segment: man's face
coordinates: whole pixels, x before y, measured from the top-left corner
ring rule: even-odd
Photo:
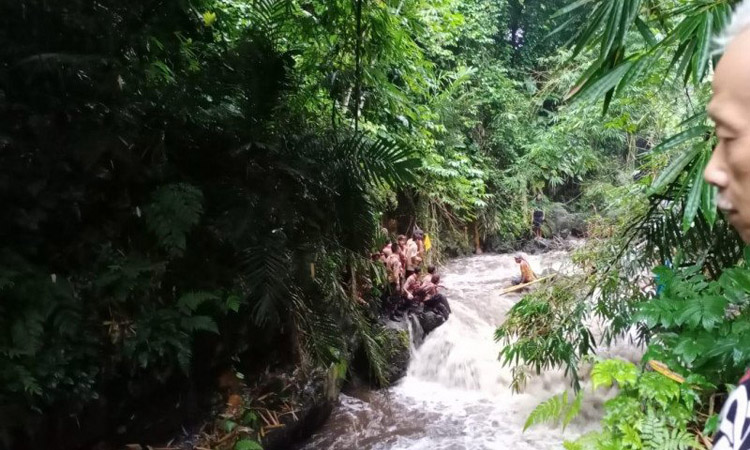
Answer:
[[[729,221],[736,229],[744,241],[750,243],[750,54],[747,50],[750,46],[750,31],[745,31],[731,42],[716,68],[713,83],[713,97],[708,107],[709,114],[716,124],[716,132],[719,142],[704,173],[705,180],[719,188],[718,205]]]
[[[405,246],[406,242],[407,241],[403,239],[399,239],[398,242],[399,246],[401,247]]]

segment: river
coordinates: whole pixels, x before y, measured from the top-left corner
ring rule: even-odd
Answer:
[[[595,429],[602,414],[602,403],[613,394],[601,391],[594,393],[588,385],[581,415],[565,432],[540,425],[522,433],[523,425],[529,413],[541,402],[569,388],[569,384],[560,371],[549,372],[530,379],[523,393],[511,394],[511,371],[497,360],[501,345],[493,341],[494,330],[503,320],[507,312],[520,298],[519,294],[498,295],[500,290],[519,270],[511,255],[481,255],[454,260],[440,270],[453,313],[449,320],[429,335],[421,346],[414,351],[406,377],[385,392],[369,392],[355,397],[342,394],[339,404],[324,427],[303,446],[303,450],[330,449],[370,449],[374,450],[421,449],[471,450],[480,449],[560,449],[564,439],[571,439],[589,430]],[[572,269],[567,252],[552,252],[527,258],[537,274],[545,270],[564,271]],[[598,351],[603,356],[617,356],[636,361],[640,351],[627,341]]]

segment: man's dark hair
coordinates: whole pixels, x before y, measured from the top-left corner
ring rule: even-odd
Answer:
[[[398,244],[396,243],[392,243],[391,245],[391,249],[394,253],[398,253],[400,250],[400,248]]]
[[[427,272],[430,274],[435,274],[436,270],[436,267],[433,265],[432,265],[427,268]]]
[[[440,282],[440,275],[436,274],[433,274],[431,278],[431,282],[434,284],[436,284]]]

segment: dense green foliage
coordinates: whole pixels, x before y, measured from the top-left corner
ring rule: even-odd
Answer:
[[[573,3],[559,11],[562,17],[586,4],[588,25],[580,30],[573,42],[576,53],[591,51],[598,56],[576,82],[571,96],[582,100],[603,99],[606,117],[617,103],[628,98],[631,86],[655,84],[652,76],[681,83],[688,106],[680,113],[682,122],[660,137],[640,162],[641,179],[630,187],[610,194],[611,207],[619,211],[615,218],[597,223],[593,237],[575,259],[585,273],[565,281],[574,287],[564,293],[551,289],[520,301],[498,333],[509,345],[503,352],[508,362],[521,363],[515,370],[525,375],[524,364],[533,367],[564,366],[575,375],[581,364],[594,351],[595,343],[608,343],[634,328],[646,348],[641,369],[623,361],[611,360],[596,363],[591,381],[598,386],[597,376],[614,368],[632,378],[612,375],[621,392],[607,403],[601,431],[581,438],[566,448],[700,448],[709,443],[717,424],[718,400],[735,384],[749,364],[744,346],[748,323],[746,303],[748,288],[747,254],[743,261],[741,240],[717,213],[715,191],[702,177],[716,138],[704,111],[711,87],[706,80],[713,66],[711,39],[727,22],[734,1],[706,2],[637,1],[610,2],[593,0]],[[558,420],[560,410],[543,403],[529,423]],[[549,315],[562,318],[542,331],[519,327],[521,321],[550,321]],[[592,321],[606,323],[605,333],[594,343],[590,328]],[[669,368],[666,373],[651,372],[646,362]],[[545,305],[548,311],[534,311],[537,304]],[[527,350],[544,347],[545,352]]]
[[[0,297],[0,441],[4,445],[85,445],[124,425],[128,436],[140,433],[134,418],[157,393],[212,390],[217,373],[228,369],[248,375],[279,368],[343,367],[355,348],[363,349],[379,382],[388,355],[376,319],[383,272],[369,257],[388,239],[419,226],[433,237],[432,259],[470,251],[478,240],[488,249],[508,249],[529,235],[531,210],[544,208],[551,219],[576,218],[577,227],[550,219],[544,234],[589,233],[590,241],[575,257],[582,273],[519,301],[495,336],[508,344],[500,357],[514,367],[517,390],[531,373],[562,365],[578,387],[580,366],[599,341],[610,342],[635,325],[653,357],[684,375],[701,375],[721,388],[735,379],[749,355],[730,348],[746,335],[743,291],[750,287],[741,257],[740,241],[716,212],[714,192],[700,177],[715,139],[703,111],[709,93],[705,77],[711,72],[710,36],[725,23],[731,2],[479,0],[189,0],[113,2],[19,0],[0,4]],[[613,377],[623,390],[617,399],[635,399],[642,407],[625,418],[641,427],[627,432],[605,417],[604,439],[658,443],[655,435],[686,443],[685,430],[702,424],[703,416],[656,424],[648,418],[664,408],[685,408],[688,396],[642,392],[631,381]],[[528,426],[554,415],[568,425],[581,399],[562,395],[550,401]],[[657,298],[642,287],[651,284],[650,270],[670,260],[677,269],[657,269],[664,290]],[[592,317],[610,324],[604,336],[595,336],[589,327]],[[653,374],[633,368],[636,379],[651,379]]]
[[[705,445],[687,428],[695,425],[695,407],[700,404],[702,390],[716,387],[699,375],[693,375],[679,382],[666,378],[660,373],[639,370],[633,363],[611,358],[594,365],[591,375],[593,389],[616,386],[619,390],[618,395],[604,403],[605,412],[602,422],[602,430],[585,434],[573,442],[566,442],[564,447],[569,450],[600,449],[703,449]],[[564,425],[569,424],[579,412],[581,399],[585,394],[581,390],[574,401],[568,404],[567,392],[553,398],[537,407],[530,417],[527,425],[563,420]]]
[[[128,420],[134,408],[166,384],[182,387],[189,378],[211,384],[210,373],[232,364],[240,371],[261,369],[265,364],[312,362],[327,364],[340,358],[353,343],[344,341],[341,327],[349,327],[374,361],[383,358],[368,311],[352,301],[367,285],[352,282],[352,276],[366,277],[372,267],[367,257],[379,229],[377,201],[381,192],[407,186],[419,164],[410,151],[378,136],[310,127],[302,114],[285,111],[296,83],[293,56],[273,30],[292,5],[281,2],[184,4],[176,1],[165,5],[76,2],[61,8],[30,1],[3,6],[3,61],[11,61],[2,71],[2,154],[3,244],[0,259],[2,337],[0,343],[1,418],[0,437],[8,444],[21,429],[33,433],[41,412],[55,412],[64,421],[104,414],[113,424]],[[37,438],[43,447],[45,439],[65,441],[75,430]],[[60,46],[49,47],[57,35],[69,37]],[[197,12],[217,10],[215,19]],[[237,26],[251,19],[255,26]]]
[[[155,397],[167,403],[185,392],[212,390],[217,374],[227,369],[252,376],[267,368],[341,365],[357,347],[364,349],[375,377],[381,379],[386,353],[375,317],[383,273],[368,255],[387,239],[379,230],[403,234],[417,224],[434,236],[433,257],[470,250],[470,225],[488,247],[506,246],[527,235],[531,207],[576,200],[592,179],[613,180],[611,160],[633,163],[636,125],[650,120],[623,107],[622,117],[602,125],[594,108],[562,107],[569,80],[580,72],[588,57],[570,62],[558,49],[575,28],[544,37],[561,21],[550,17],[565,1],[405,0],[376,2],[341,0],[219,0],[104,2],[22,0],[0,4],[0,196],[2,200],[0,263],[0,442],[8,446],[83,446],[123,428],[120,438],[144,435],[141,414]],[[583,209],[602,200],[584,195]],[[643,128],[658,134],[662,124]]]

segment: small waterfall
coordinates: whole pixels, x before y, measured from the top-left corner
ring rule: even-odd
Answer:
[[[407,325],[410,337],[410,351],[413,358],[416,353],[417,348],[421,346],[423,342],[424,338],[424,332],[418,317],[414,314],[409,313],[408,315]]]
[[[342,395],[342,401],[323,430],[314,436],[304,449],[370,449],[374,450],[465,449],[520,449],[525,450],[560,449],[564,439],[570,439],[596,427],[602,414],[602,403],[613,394],[587,388],[581,415],[565,432],[541,427],[522,432],[524,420],[539,403],[571,387],[561,371],[549,371],[531,378],[524,393],[513,395],[510,390],[511,372],[497,360],[501,345],[493,341],[494,330],[504,319],[507,312],[520,298],[520,294],[499,296],[499,290],[519,271],[511,255],[482,255],[453,261],[441,272],[453,313],[447,323],[430,333],[421,344],[416,338],[423,335],[416,317],[409,316],[408,327],[412,344],[412,357],[406,377],[386,394],[374,392],[365,400]],[[553,270],[558,271],[570,267],[568,254],[561,251],[528,257],[535,271]],[[637,358],[639,350],[625,341],[599,351],[600,355]]]

